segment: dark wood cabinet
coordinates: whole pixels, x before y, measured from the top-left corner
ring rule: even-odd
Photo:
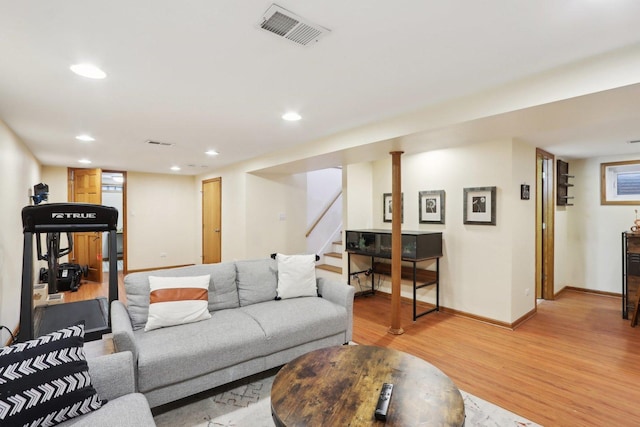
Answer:
[[[622,267],[622,318],[628,319],[630,313],[633,313],[636,307],[637,295],[640,288],[640,233],[626,232],[622,232],[622,256],[623,260]]]

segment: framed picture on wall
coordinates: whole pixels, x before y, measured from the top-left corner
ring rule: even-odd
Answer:
[[[392,193],[383,193],[383,222],[392,222]],[[403,222],[403,194],[401,194],[401,222]]]
[[[445,224],[445,190],[436,190],[434,191],[419,191],[419,223],[434,223]]]
[[[463,224],[490,225],[496,225],[496,186],[491,187],[486,187],[464,188],[463,191]]]

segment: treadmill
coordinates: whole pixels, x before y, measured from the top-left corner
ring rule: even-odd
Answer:
[[[101,205],[78,203],[53,203],[23,207],[22,215],[24,243],[20,319],[20,324],[17,341],[22,342],[85,321],[85,341],[100,340],[103,334],[111,332],[110,327],[109,305],[118,298],[117,247],[117,226],[118,212],[116,208]],[[34,312],[33,296],[34,274],[34,256],[33,237],[40,239],[40,233],[79,232],[95,232],[108,232],[109,268],[108,300],[103,298],[67,303],[63,303],[39,307]]]

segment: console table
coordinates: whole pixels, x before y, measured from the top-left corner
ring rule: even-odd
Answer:
[[[439,259],[442,255],[442,232],[402,231],[402,260],[411,263],[412,267],[403,267],[402,276],[413,281],[413,320],[435,311],[439,311]],[[390,264],[374,262],[376,258],[391,259],[391,230],[368,229],[366,230],[349,230],[345,231],[346,241],[345,251],[348,255],[348,272],[349,284],[353,275],[364,274],[371,277],[371,289],[370,293],[374,293],[375,274],[390,275],[391,269]],[[416,303],[417,289],[429,286],[436,286],[436,304],[434,308],[418,313]],[[363,255],[371,258],[370,269],[351,272],[351,255]],[[436,266],[435,271],[418,269],[415,264],[435,258]]]

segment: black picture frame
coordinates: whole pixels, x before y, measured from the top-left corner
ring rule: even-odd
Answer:
[[[445,224],[445,190],[433,190],[431,191],[419,191],[419,223],[426,223]]]
[[[383,193],[383,221],[388,223],[392,222],[392,193]],[[401,195],[401,224],[403,221],[403,213],[404,209],[403,200],[403,192]]]
[[[475,187],[463,189],[463,224],[488,225],[496,225],[496,199],[497,187]]]

